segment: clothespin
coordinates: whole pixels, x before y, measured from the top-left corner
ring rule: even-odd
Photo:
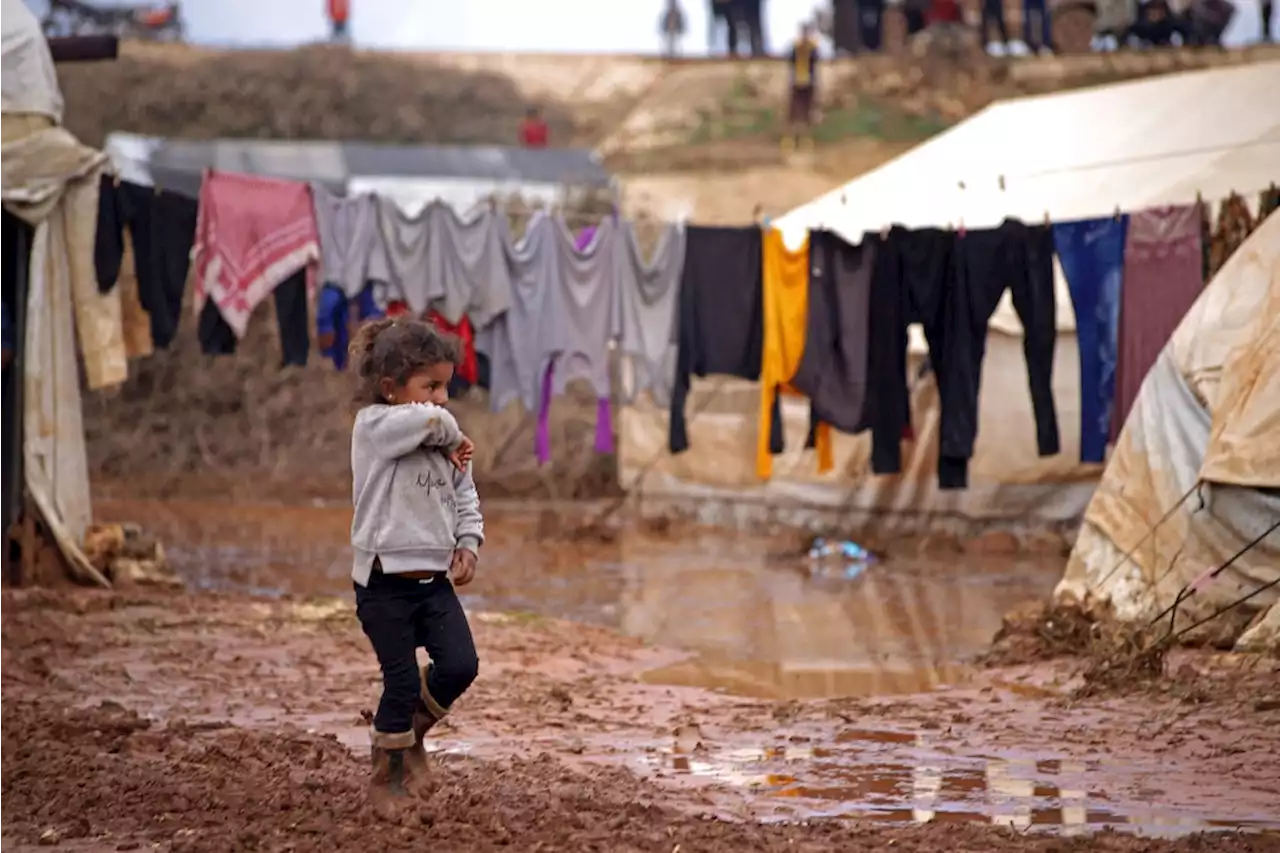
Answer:
[[[1003,174],[999,174],[998,177],[998,187],[1001,191],[1005,191],[1006,185],[1005,178]]]
[[[112,179],[113,181],[113,185],[115,188],[119,188],[121,184],[121,179],[118,173],[113,175]]]
[[[966,234],[966,230],[963,218],[960,218],[958,224],[957,233],[959,237],[963,238]]]
[[[891,231],[889,224],[885,223],[881,227],[879,232],[881,239],[886,239]]]
[[[1051,227],[1051,220],[1050,215],[1048,210],[1045,210],[1044,216],[1043,223],[1045,227]]]
[[[841,206],[847,206],[847,195],[842,192],[840,198],[840,202]]]
[[[1196,197],[1196,205],[1199,207],[1203,207],[1204,203],[1201,192],[1197,190]]]
[[[1122,215],[1119,205],[1117,204],[1114,210],[1114,220],[1119,221]]]
[[[758,223],[762,221],[763,217],[763,205],[757,202],[753,208],[752,213],[752,220]]]

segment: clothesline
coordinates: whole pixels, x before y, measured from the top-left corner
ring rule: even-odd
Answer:
[[[612,406],[647,392],[670,412],[669,453],[683,452],[690,443],[684,410],[694,376],[734,376],[762,384],[757,473],[768,480],[772,459],[785,445],[778,391],[809,398],[810,437],[822,471],[832,468],[832,431],[872,433],[872,468],[879,475],[901,471],[901,440],[912,433],[906,354],[906,327],[922,323],[941,397],[940,485],[964,489],[977,431],[977,390],[989,317],[1007,287],[1025,329],[1037,447],[1043,456],[1061,451],[1051,382],[1056,331],[1053,261],[1056,254],[1067,276],[1080,325],[1082,417],[1087,461],[1101,461],[1148,366],[1204,283],[1202,211],[1188,206],[1051,226],[1016,222],[964,232],[898,227],[851,244],[829,230],[807,232],[802,247],[789,249],[766,216],[762,225],[715,227],[666,223],[652,253],[641,251],[635,222],[607,214],[579,232],[562,215],[534,209],[518,239],[495,203],[462,216],[440,201],[410,217],[391,199],[373,194],[338,196],[319,186],[211,171],[197,201],[122,182],[104,181],[99,228],[99,284],[109,289],[116,281],[108,256],[126,226],[133,234],[140,296],[155,329],[174,331],[190,257],[202,345],[208,353],[232,353],[256,305],[274,300],[285,364],[305,364],[309,354],[308,293],[316,282],[317,340],[340,368],[351,319],[402,313],[427,319],[464,342],[457,382],[485,388],[495,411],[517,401],[538,420],[538,459],[549,459],[548,416],[551,403],[573,380],[586,380],[598,399],[596,448],[612,450]],[[613,384],[613,358],[624,360],[634,381]],[[1099,384],[1098,374],[1118,376],[1116,390]],[[1113,360],[1105,370],[1097,356],[1110,347]],[[1098,327],[1100,317],[1120,318],[1119,325]],[[1233,240],[1238,224],[1226,224],[1219,228]],[[1158,266],[1165,255],[1177,261],[1177,269]]]
[[[1243,191],[1233,190],[1208,200],[1209,210],[1218,207],[1234,198],[1263,197],[1270,193],[1280,192],[1280,185],[1272,181],[1268,186]],[[1047,225],[1101,218],[1096,216],[1092,217],[1077,217],[1059,220],[1052,216],[1047,208],[1043,214],[1042,224]],[[940,227],[955,231],[965,230],[965,221],[961,218],[956,221],[949,221]],[[765,227],[772,227],[773,218],[767,215],[759,216],[760,209],[758,205],[753,218]],[[819,217],[810,230],[826,230],[834,225],[825,217]],[[1118,219],[1125,214],[1133,211],[1124,209],[1118,204],[1113,207],[1111,216]],[[1201,192],[1197,191],[1195,195],[1194,204],[1200,207],[1206,207],[1206,201]],[[884,221],[879,228],[879,232],[883,237],[895,223]],[[848,196],[842,193],[839,199],[840,207],[848,209]],[[1006,191],[1005,175],[999,175],[998,179],[1000,192]],[[962,192],[969,190],[964,181],[958,181],[958,187]],[[785,229],[790,233],[791,229]]]

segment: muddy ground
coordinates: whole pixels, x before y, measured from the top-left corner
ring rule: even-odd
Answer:
[[[1168,682],[1188,689],[1149,689],[1077,701],[1071,660],[974,672],[948,689],[910,696],[773,702],[660,682],[652,677],[687,656],[599,628],[526,614],[472,613],[482,660],[482,677],[430,739],[433,780],[423,797],[392,819],[376,817],[366,799],[367,739],[359,714],[377,699],[377,672],[348,600],[343,598],[255,597],[243,594],[5,590],[3,596],[3,832],[6,851],[50,844],[73,850],[153,849],[178,851],[403,849],[412,845],[444,850],[770,851],[774,850],[1123,851],[1280,851],[1280,836],[1222,829],[1276,827],[1280,787],[1280,679],[1275,661],[1194,655],[1170,663]],[[1104,829],[1131,823],[1143,833],[1181,836],[1163,840]]]

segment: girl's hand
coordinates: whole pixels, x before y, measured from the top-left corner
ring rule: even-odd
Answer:
[[[464,547],[454,550],[450,570],[450,576],[455,586],[464,586],[470,583],[474,578],[477,562],[477,555]]]
[[[448,455],[449,459],[459,471],[465,471],[473,456],[475,448],[474,443],[464,435],[459,443]]]

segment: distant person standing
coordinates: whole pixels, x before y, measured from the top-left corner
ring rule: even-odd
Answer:
[[[660,33],[663,43],[663,55],[668,58],[674,58],[680,54],[680,45],[687,28],[685,16],[678,0],[667,0],[666,7],[660,19]]]
[[[1029,51],[1049,55],[1055,52],[1053,36],[1053,17],[1047,0],[1023,0],[1023,41]]]
[[[751,55],[756,58],[761,58],[765,56],[765,41],[763,27],[763,12],[762,8],[763,0],[738,0],[740,23],[746,28],[750,42]]]
[[[789,134],[783,141],[784,147],[788,148],[802,144],[810,148],[812,144],[811,132],[817,85],[817,47],[813,27],[806,23],[801,26],[800,32],[788,56],[790,84],[789,121]]]
[[[331,40],[336,43],[348,41],[349,0],[327,0],[327,12],[331,27]]]
[[[519,129],[519,139],[521,147],[532,149],[548,148],[549,138],[549,129],[539,110],[535,105],[528,108]]]
[[[1272,27],[1274,0],[1261,0],[1261,41],[1265,43],[1270,43],[1273,39],[1273,34]]]

